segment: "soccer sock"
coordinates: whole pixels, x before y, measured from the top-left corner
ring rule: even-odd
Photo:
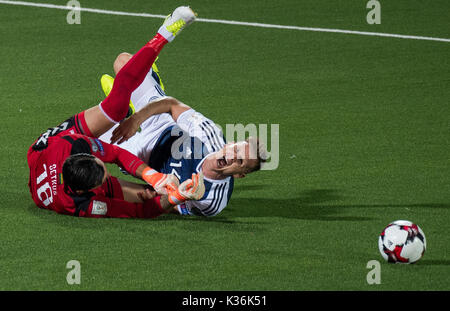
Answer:
[[[116,124],[126,117],[128,110],[130,98],[133,91],[142,83],[159,53],[168,41],[161,35],[158,32],[154,37],[135,54],[119,72],[116,77],[112,90],[105,100],[100,104],[100,108],[107,118]]]

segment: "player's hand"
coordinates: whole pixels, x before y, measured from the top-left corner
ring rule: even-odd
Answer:
[[[204,177],[202,172],[201,172],[197,174],[192,174],[192,178],[185,181],[180,185],[179,184],[178,190],[180,194],[184,197],[189,200],[200,200],[203,196],[205,192]]]
[[[158,194],[168,194],[168,189],[178,188],[179,184],[179,179],[175,175],[171,174],[166,174],[160,173],[148,167],[142,172],[142,179],[152,186]]]
[[[115,143],[120,144],[126,141],[133,136],[134,136],[139,129],[141,124],[139,120],[136,116],[136,114],[133,114],[127,119],[121,122],[117,128],[113,131],[111,139],[111,144]]]
[[[157,192],[153,190],[147,188],[142,191],[143,192],[138,192],[137,194],[139,198],[143,201],[151,200],[152,199],[157,196]]]
[[[197,174],[192,174],[192,178],[185,181],[180,185],[176,188],[172,187],[167,187],[168,197],[169,202],[174,205],[178,205],[187,200],[200,200],[203,196],[205,192],[204,180],[202,171]]]

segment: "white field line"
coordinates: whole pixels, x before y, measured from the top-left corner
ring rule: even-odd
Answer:
[[[450,39],[444,38],[395,34],[372,32],[358,31],[337,29],[319,28],[294,26],[270,24],[223,20],[199,18],[196,21],[201,22],[216,23],[223,24],[256,27],[278,29],[282,29],[304,31],[322,32],[346,34],[361,35],[369,36],[386,37],[403,39],[424,40],[431,41],[450,42]],[[115,11],[80,7],[79,11],[101,14],[127,16],[154,18],[165,18],[166,15],[143,13],[138,13]],[[75,10],[73,7],[43,3],[39,3],[19,1],[12,1],[0,0],[0,4],[4,4],[35,7],[44,8],[64,10]]]

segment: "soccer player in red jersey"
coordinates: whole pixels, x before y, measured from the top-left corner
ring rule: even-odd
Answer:
[[[28,151],[27,157],[30,170],[29,185],[32,198],[38,207],[52,210],[63,214],[87,217],[128,217],[151,218],[156,217],[171,210],[174,205],[203,196],[204,191],[203,176],[199,174],[193,175],[191,179],[178,185],[179,181],[174,175],[162,174],[150,168],[141,160],[124,149],[103,142],[96,138],[126,117],[131,94],[142,82],[157,56],[165,44],[172,41],[179,32],[195,20],[195,13],[188,7],[179,7],[167,18],[153,39],[141,48],[118,74],[114,86],[109,95],[100,105],[93,107],[70,118],[58,126],[49,129],[38,138]],[[157,191],[157,196],[144,185],[123,181],[109,175],[104,163],[115,163],[134,176],[143,179]]]

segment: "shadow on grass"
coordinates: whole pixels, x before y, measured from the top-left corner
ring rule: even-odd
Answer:
[[[450,266],[450,260],[433,260],[422,259],[416,264],[420,265],[431,266]]]
[[[256,198],[232,198],[228,207],[228,211],[232,211],[234,215],[241,217],[262,217],[275,216],[287,218],[328,221],[368,221],[374,218],[363,215],[363,211],[354,216],[350,215],[341,215],[346,213],[346,209],[389,208],[406,208],[410,209],[423,208],[431,209],[432,208],[450,209],[450,204],[436,203],[396,204],[338,204],[345,198],[335,189],[316,189],[299,192],[296,197],[288,199],[272,198],[268,199]]]
[[[387,208],[442,208],[446,209],[450,208],[450,204],[431,203],[409,204],[338,204],[344,197],[335,189],[314,189],[300,192],[293,198],[281,199],[283,198],[243,198],[239,197],[231,199],[229,205],[223,213],[213,217],[182,217],[175,215],[166,215],[153,219],[122,219],[139,223],[142,221],[154,221],[158,222],[171,221],[215,223],[231,224],[235,223],[244,224],[254,224],[258,222],[254,220],[247,222],[241,219],[246,217],[255,219],[263,217],[278,217],[294,219],[330,221],[368,221],[374,219],[359,213],[356,215],[341,215],[346,213],[346,209]],[[33,214],[53,219],[49,214],[57,214],[50,211],[44,211],[33,206]],[[239,188],[239,192],[249,190],[263,189],[265,186],[253,185],[247,185]],[[72,216],[65,217],[58,215],[58,217],[63,217],[62,222],[69,220]]]
[[[235,217],[243,218],[247,217],[256,219],[263,217],[280,217],[300,219],[340,220],[355,221],[371,219],[366,217],[346,216],[332,216],[339,213],[339,209],[334,206],[329,206],[325,208],[319,204],[338,200],[342,198],[337,192],[337,190],[323,189],[315,190],[305,191],[299,194],[297,198],[281,199],[275,198],[271,199],[263,198],[231,198],[229,205],[226,208],[226,214]],[[230,219],[220,214],[214,217],[181,217],[186,221],[218,222],[223,223],[234,223],[245,224],[246,222],[241,219]],[[249,190],[263,189],[266,186],[252,185],[247,185],[239,188],[239,192]],[[156,219],[159,221],[179,219],[179,216],[171,215]],[[258,221],[253,221],[247,223],[255,224]]]
[[[228,211],[232,211],[236,216],[243,217],[279,217],[297,219],[315,220],[336,221],[366,221],[372,219],[364,216],[357,216],[341,215],[348,206],[336,205],[330,203],[337,202],[344,198],[336,189],[317,189],[299,192],[296,197],[287,199],[277,198],[232,198],[230,204]]]

